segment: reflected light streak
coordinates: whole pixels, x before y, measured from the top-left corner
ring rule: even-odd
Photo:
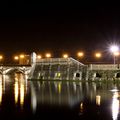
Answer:
[[[113,95],[112,108],[112,116],[113,120],[117,120],[118,115],[119,111],[119,103],[118,96],[118,92],[115,92]]]
[[[25,75],[25,90],[27,93],[27,86],[28,82],[27,84],[28,75]]]
[[[74,92],[76,92],[76,83],[74,81],[73,84]]]
[[[58,86],[58,92],[61,93],[61,83],[59,83]]]
[[[22,107],[24,103],[24,85],[22,84],[20,84],[20,103]]]
[[[2,89],[2,81],[0,81],[0,105],[2,102],[2,92],[3,94]]]
[[[83,102],[81,102],[80,105],[80,111],[82,114],[83,110]]]
[[[102,96],[98,95],[96,97],[96,105],[100,106],[101,102],[101,97]]]
[[[35,91],[33,84],[31,84],[31,106],[34,114],[36,112],[37,104],[37,99]]]
[[[15,99],[15,104],[19,103],[18,102],[19,90],[18,82],[15,82],[14,89],[14,93],[15,97],[14,95]]]

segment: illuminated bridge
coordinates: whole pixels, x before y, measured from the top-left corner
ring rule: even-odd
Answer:
[[[71,58],[54,58],[36,59],[36,60],[32,65],[31,70],[29,75],[29,79],[38,80],[84,80],[88,81],[105,80],[116,80],[116,79],[120,80],[120,65],[118,64],[93,64],[85,65],[78,61],[70,57]]]
[[[50,58],[50,56],[49,56],[46,58],[38,58],[36,54],[36,53],[33,52],[32,54],[26,57],[21,56],[20,60],[19,60],[18,64],[14,64],[8,65],[6,64],[0,65],[0,74],[4,74],[2,75],[13,73],[17,73],[15,72],[26,74],[28,75],[28,79],[33,80],[85,80],[90,81],[106,79],[105,80],[113,79],[111,80],[119,79],[120,81],[120,64],[91,64],[85,65],[71,57],[61,58]]]
[[[40,59],[36,59],[36,61],[32,66],[31,71],[29,75],[29,79],[36,79],[51,80],[49,79],[56,80],[81,80],[84,76],[84,75],[86,72],[85,68],[86,69],[85,65],[78,61],[70,57],[71,58],[50,58]]]
[[[0,65],[0,73],[4,75],[7,74],[9,74],[15,72],[19,72],[25,74],[29,74],[31,69],[31,65],[16,65],[10,64],[12,65],[8,64],[10,65]]]

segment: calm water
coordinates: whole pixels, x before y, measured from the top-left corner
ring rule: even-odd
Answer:
[[[79,82],[59,82],[61,81],[56,82],[42,81],[43,82],[35,81],[27,81],[27,76],[20,74],[13,74],[11,75],[6,75],[0,76],[0,119],[18,119],[41,120],[45,119],[52,120],[62,119],[73,120],[106,120],[115,120],[120,119],[120,113],[119,115],[120,107],[120,94],[119,89],[120,91],[120,85],[115,83],[108,83],[110,84],[98,82],[100,83],[91,82],[93,83],[83,82],[85,83]]]

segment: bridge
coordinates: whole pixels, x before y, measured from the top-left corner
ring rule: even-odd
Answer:
[[[31,65],[21,65],[17,64],[19,65],[15,64],[3,64],[5,65],[0,65],[0,73],[4,75],[9,74],[15,72],[19,72],[25,74],[29,74],[31,69]]]
[[[85,65],[82,63],[78,61],[73,58],[69,57],[70,58],[52,58],[36,59],[36,60],[32,66],[29,76],[29,79],[38,80],[81,80],[88,81],[103,80],[101,79],[107,80],[111,80],[120,79],[120,65],[118,64],[91,64]]]
[[[85,81],[93,80],[110,79],[120,79],[120,65],[118,64],[90,64],[86,65],[78,61],[71,57],[63,58],[38,58],[36,54],[34,53],[33,52],[29,58],[29,63],[28,60],[28,55],[25,60],[22,55],[21,58],[18,64],[1,64],[0,67],[0,74],[6,75],[11,73],[18,72],[29,75],[28,76],[28,79],[33,80],[87,80]]]

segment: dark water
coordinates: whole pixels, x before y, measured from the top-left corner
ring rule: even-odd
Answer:
[[[6,75],[0,76],[0,119],[14,119],[19,120],[17,119],[40,120],[45,120],[43,119],[52,120],[56,120],[58,119],[65,120],[63,119],[70,120],[119,120],[120,118],[120,113],[119,115],[120,107],[120,87],[119,83],[111,82],[107,83],[97,82],[99,83],[91,82],[92,83],[84,82],[74,82],[46,81],[41,81],[43,82],[35,81],[27,81],[27,77],[26,75],[18,74],[14,74],[12,75]]]

